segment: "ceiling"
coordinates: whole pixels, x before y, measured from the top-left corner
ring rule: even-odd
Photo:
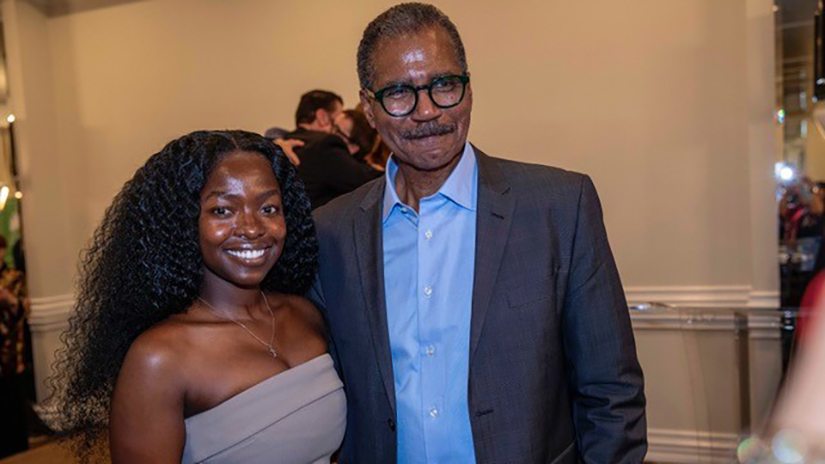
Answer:
[[[42,11],[48,16],[58,16],[117,5],[126,3],[130,3],[143,0],[25,0],[29,3],[33,5]]]

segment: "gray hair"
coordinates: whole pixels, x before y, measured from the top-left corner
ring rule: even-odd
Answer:
[[[462,72],[466,74],[468,69],[465,51],[463,44],[457,29],[448,16],[433,5],[418,3],[402,3],[387,10],[374,19],[367,27],[364,32],[358,48],[357,57],[358,76],[361,88],[375,90],[370,88],[374,85],[375,71],[372,61],[373,55],[380,41],[420,32],[433,27],[441,27],[447,33],[451,40]]]

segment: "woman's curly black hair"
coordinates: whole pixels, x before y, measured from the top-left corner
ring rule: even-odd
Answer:
[[[174,140],[149,159],[124,186],[107,210],[88,247],[81,257],[79,291],[69,328],[63,335],[64,347],[58,355],[56,374],[50,381],[63,419],[59,426],[61,433],[73,438],[74,451],[85,462],[107,447],[101,445],[107,429],[109,408],[114,385],[126,353],[136,338],[150,327],[174,314],[184,312],[199,295],[203,277],[203,263],[199,242],[200,194],[209,174],[222,157],[237,150],[259,153],[270,161],[281,191],[287,230],[283,253],[262,284],[264,291],[302,295],[310,288],[317,264],[318,249],[309,201],[295,169],[276,145],[259,135],[242,131],[198,131]]]

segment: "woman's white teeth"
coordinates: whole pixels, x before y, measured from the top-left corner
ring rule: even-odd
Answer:
[[[262,257],[264,254],[265,250],[261,249],[262,250],[244,250],[240,251],[232,250],[228,250],[228,253],[234,256],[244,259],[254,259]]]

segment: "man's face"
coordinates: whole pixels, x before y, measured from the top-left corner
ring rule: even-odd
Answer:
[[[321,123],[325,129],[325,132],[333,132],[334,126],[334,121],[342,115],[344,110],[342,102],[335,101],[332,111],[323,110],[319,110],[320,114],[317,116],[321,118]]]
[[[452,108],[442,109],[434,105],[426,90],[419,92],[417,105],[411,114],[401,117],[393,117],[386,113],[380,103],[362,91],[361,98],[367,117],[391,149],[397,162],[409,165],[420,171],[433,171],[449,165],[452,160],[463,152],[469,128],[472,105],[472,90],[468,83],[464,97],[460,104]],[[373,92],[393,84],[406,84],[417,86],[430,84],[434,78],[462,74],[453,45],[446,32],[437,26],[412,35],[382,40],[378,45],[372,57],[375,73]]]
[[[350,154],[354,155],[360,151],[360,147],[352,142],[351,138],[353,126],[353,120],[343,112],[335,119],[333,132],[342,137],[346,143]]]

